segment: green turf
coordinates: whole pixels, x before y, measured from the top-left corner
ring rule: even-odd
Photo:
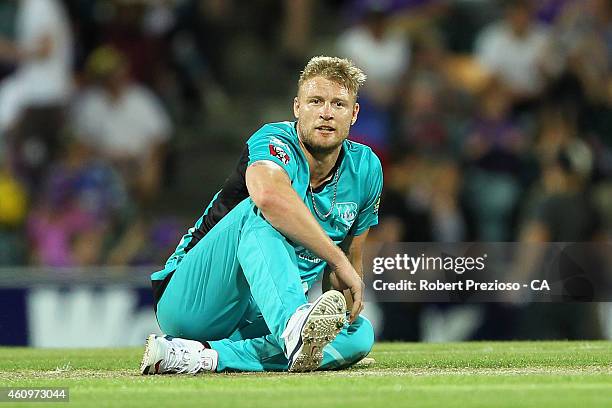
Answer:
[[[80,350],[0,348],[0,386],[50,386],[70,388],[70,403],[52,403],[49,407],[101,406],[168,407],[180,406],[217,407],[306,407],[310,408],[327,407],[460,407],[569,407],[573,408],[612,407],[612,342],[492,342],[444,344],[378,344],[371,355],[377,363],[369,368],[355,368],[343,371],[302,374],[272,373],[213,374],[193,376],[139,376],[137,370],[142,350],[137,348]],[[0,408],[11,405],[0,402]],[[13,406],[23,407],[27,404],[20,403]]]

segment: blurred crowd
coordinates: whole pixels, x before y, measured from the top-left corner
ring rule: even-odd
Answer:
[[[600,241],[609,238],[612,221],[612,0],[385,0],[18,0],[0,2],[0,265],[84,266],[162,264],[185,229],[200,213],[239,154],[241,144],[262,122],[292,119],[290,109],[299,70],[313,54],[346,56],[364,69],[369,78],[360,95],[361,112],[350,136],[373,147],[383,161],[386,187],[381,201],[380,226],[371,233],[373,241]]]

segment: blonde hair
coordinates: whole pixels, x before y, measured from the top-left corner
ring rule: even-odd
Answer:
[[[85,72],[94,79],[102,79],[112,75],[127,65],[127,61],[122,52],[111,46],[106,45],[104,46],[100,46],[91,53],[86,62],[85,68]]]
[[[303,83],[315,77],[319,76],[335,82],[343,86],[356,98],[360,87],[366,81],[366,76],[362,70],[356,66],[352,61],[343,58],[322,56],[316,56],[309,61],[300,75],[298,82],[298,92]]]

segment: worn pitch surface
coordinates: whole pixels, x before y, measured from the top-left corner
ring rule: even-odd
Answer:
[[[180,406],[209,407],[306,407],[310,408],[325,407],[462,407],[612,407],[612,342],[485,342],[442,344],[388,343],[377,344],[371,355],[376,361],[374,365],[340,371],[299,374],[279,373],[249,373],[203,374],[195,376],[140,376],[138,371],[142,348],[112,349],[54,349],[0,348],[0,387],[69,387],[70,403],[54,403],[44,406],[126,406],[141,407],[145,406],[170,407]],[[0,408],[14,405],[1,402]],[[19,402],[18,407],[31,406]]]

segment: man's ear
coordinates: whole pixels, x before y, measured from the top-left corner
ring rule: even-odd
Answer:
[[[356,102],[353,108],[353,112],[351,121],[351,125],[354,125],[357,120],[358,115],[360,108],[359,103]]]
[[[295,97],[294,98],[293,105],[293,109],[294,117],[297,119],[299,119],[299,100],[297,96]]]

